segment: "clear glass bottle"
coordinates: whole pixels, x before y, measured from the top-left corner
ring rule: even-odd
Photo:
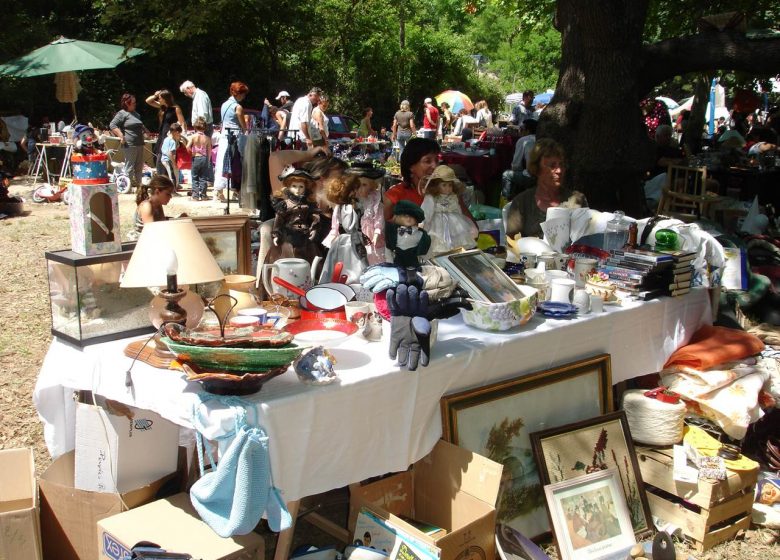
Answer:
[[[629,226],[629,221],[624,219],[625,214],[621,211],[615,211],[612,219],[607,222],[604,237],[604,243],[603,248],[607,251],[622,249],[628,240]]]

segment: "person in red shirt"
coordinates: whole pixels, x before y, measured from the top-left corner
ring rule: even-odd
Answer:
[[[407,200],[419,206],[423,201],[426,183],[438,165],[438,155],[441,149],[436,141],[428,138],[411,138],[401,155],[400,161],[402,181],[386,191],[383,196],[383,212],[385,220],[390,223],[393,219],[395,205],[401,200]],[[473,221],[472,216],[461,197],[459,197],[459,203],[463,214]]]
[[[423,128],[422,132],[424,138],[435,139],[437,134],[440,116],[439,111],[431,98],[426,98],[424,101],[425,109],[424,107]]]

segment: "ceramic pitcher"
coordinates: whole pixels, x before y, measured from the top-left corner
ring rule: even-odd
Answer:
[[[308,261],[298,258],[282,258],[272,263],[263,265],[262,272],[262,280],[267,294],[279,294],[289,298],[298,298],[298,295],[293,293],[272,281],[272,277],[278,277],[305,291],[309,289],[315,283],[314,276],[314,270],[316,270],[316,266],[313,268]]]

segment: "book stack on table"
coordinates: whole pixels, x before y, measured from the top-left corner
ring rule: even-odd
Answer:
[[[610,250],[610,256],[598,270],[606,274],[619,290],[633,294],[641,299],[648,300],[662,295],[679,296],[689,292],[693,275],[692,263],[696,256],[695,252],[676,251],[672,252],[658,252],[638,249]]]

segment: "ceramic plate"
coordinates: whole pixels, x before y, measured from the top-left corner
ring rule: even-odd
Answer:
[[[284,330],[293,335],[299,344],[314,345],[319,345],[327,347],[333,347],[339,345],[358,330],[357,325],[348,321],[339,319],[309,319],[297,321],[286,326]]]
[[[561,302],[545,301],[539,304],[539,308],[544,316],[556,318],[566,318],[576,316],[578,308],[572,304]]]

